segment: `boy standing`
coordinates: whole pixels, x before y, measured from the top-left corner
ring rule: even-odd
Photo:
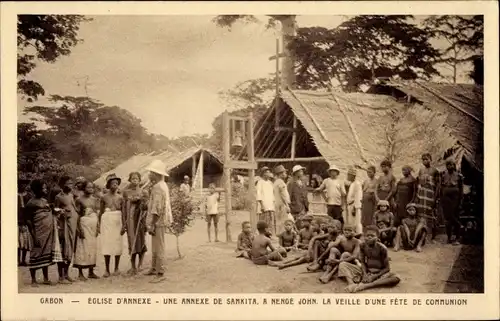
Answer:
[[[218,210],[220,198],[219,192],[218,194],[215,189],[215,184],[211,183],[209,185],[209,194],[206,198],[205,203],[205,208],[207,225],[208,241],[211,242],[211,223],[213,222],[214,226],[215,242],[219,242],[218,237],[218,227],[219,215]]]
[[[252,244],[251,257],[254,264],[259,265],[263,265],[278,266],[276,261],[282,261],[283,257],[279,250],[274,247],[271,243],[271,239],[267,236],[268,232],[268,224],[264,221],[259,221],[257,224],[258,235],[254,237]]]
[[[377,226],[367,226],[365,236],[365,241],[360,247],[360,260],[361,266],[351,263],[345,261],[340,263],[338,269],[338,274],[339,278],[345,278],[348,284],[346,291],[354,293],[362,291],[371,288],[386,286],[396,286],[401,280],[395,273],[391,272],[387,248],[381,243],[377,241],[379,234]]]
[[[265,221],[269,226],[273,227],[272,229],[275,233],[274,215],[275,209],[275,205],[274,188],[273,183],[271,179],[272,174],[269,168],[265,166],[261,168],[261,179],[257,182],[256,189],[256,199],[260,210],[259,213],[259,220]]]
[[[327,210],[327,214],[334,219],[339,221],[344,225],[344,220],[342,214],[342,199],[346,197],[346,193],[345,186],[337,178],[340,172],[338,168],[332,164],[328,170],[329,178],[325,179],[319,187],[315,189],[315,192],[321,192],[326,191]]]

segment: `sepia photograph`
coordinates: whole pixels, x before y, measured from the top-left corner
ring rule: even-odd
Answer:
[[[18,207],[17,280],[19,293],[453,293],[484,293],[484,96],[484,18],[480,15],[93,15],[17,15],[17,203]]]

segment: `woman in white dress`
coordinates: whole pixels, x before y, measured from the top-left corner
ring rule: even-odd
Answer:
[[[97,198],[93,197],[94,190],[94,186],[92,182],[85,182],[82,187],[83,193],[76,201],[77,210],[80,216],[78,230],[78,234],[75,254],[74,258],[73,267],[79,269],[79,279],[83,281],[87,280],[83,273],[83,269],[89,269],[88,278],[96,279],[100,278],[93,272],[96,265],[97,247],[97,234],[98,216],[97,214],[99,205]]]

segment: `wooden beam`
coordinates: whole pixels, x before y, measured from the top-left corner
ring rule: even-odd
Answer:
[[[309,162],[322,161],[326,161],[324,157],[323,156],[320,156],[316,157],[302,157],[293,159],[291,158],[256,158],[257,163],[266,162]]]
[[[291,159],[294,160],[295,158],[296,151],[297,133],[296,131],[297,127],[297,119],[295,115],[293,117],[293,129],[291,147]]]
[[[227,166],[232,169],[257,169],[257,163],[255,162],[247,161],[243,161],[231,160],[228,164]]]
[[[196,159],[196,155],[193,155],[192,158],[192,175],[191,177],[192,183],[194,186],[194,181],[196,174],[197,166]]]
[[[199,160],[200,174],[199,172],[200,178],[200,188],[201,194],[202,194],[204,183],[204,154],[203,149],[200,154]]]
[[[256,202],[255,179],[255,169],[249,169],[248,172],[249,185],[248,190],[250,202],[250,222],[253,230],[255,230],[257,221],[256,212]],[[250,111],[248,119],[248,131],[247,135],[248,139],[247,150],[248,158],[250,162],[255,162],[254,139],[254,126],[253,113]]]
[[[247,118],[242,116],[236,116],[230,115],[229,118],[234,121],[247,121]]]
[[[230,124],[229,114],[226,110],[223,114],[223,148],[224,170],[224,186],[225,194],[224,192],[225,200],[225,208],[226,236],[226,242],[231,242],[230,223],[230,215],[232,210],[231,199],[231,178],[230,176],[231,172],[230,167],[227,166],[230,161]]]

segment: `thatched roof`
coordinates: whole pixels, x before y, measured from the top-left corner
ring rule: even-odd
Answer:
[[[222,163],[219,157],[215,153],[208,149],[201,147],[192,147],[182,151],[170,150],[145,154],[135,155],[115,168],[101,175],[94,183],[99,186],[104,186],[106,178],[109,174],[114,173],[124,181],[128,180],[128,175],[132,172],[139,172],[143,178],[143,180],[147,180],[147,172],[146,167],[154,160],[160,160],[164,162],[169,172],[173,171],[180,165],[202,151],[207,154],[222,167]]]
[[[378,166],[382,160],[387,159],[389,149],[394,158],[394,171],[397,176],[405,164],[417,168],[421,163],[420,158],[422,153],[429,152],[437,159],[447,150],[455,145],[456,141],[444,124],[447,115],[439,115],[425,107],[406,104],[391,96],[375,94],[334,92],[322,92],[295,90],[283,90],[280,94],[280,98],[297,118],[299,127],[304,129],[303,137],[305,134],[328,164],[338,166],[343,174],[351,167],[360,167],[365,168],[369,165]],[[256,123],[261,125],[259,137],[274,136],[279,135],[268,131],[272,128],[265,119]],[[277,154],[271,157],[285,158],[289,157],[288,150],[281,155]],[[285,109],[278,113],[284,118],[289,118]],[[277,106],[276,101],[269,113]],[[257,146],[256,150],[262,150],[261,146]],[[279,144],[291,144],[284,141]],[[297,138],[302,143],[308,142]],[[265,155],[256,157],[270,157]],[[364,177],[364,170],[360,174]]]
[[[464,157],[475,167],[481,171],[483,167],[483,139],[484,117],[484,101],[483,88],[472,84],[449,84],[411,81],[399,82],[392,81],[384,85],[396,88],[408,96],[410,96],[429,109],[448,114],[446,125],[451,129],[453,134],[461,145],[465,148]]]
[[[345,171],[350,166],[361,165],[377,162],[384,157],[384,151],[378,146],[387,123],[384,118],[391,105],[398,104],[396,100],[388,96],[374,95],[368,95],[360,93],[335,93],[307,91],[293,91],[287,90],[282,92],[281,97],[293,111],[298,119],[310,135],[319,151],[329,164],[335,164]]]

